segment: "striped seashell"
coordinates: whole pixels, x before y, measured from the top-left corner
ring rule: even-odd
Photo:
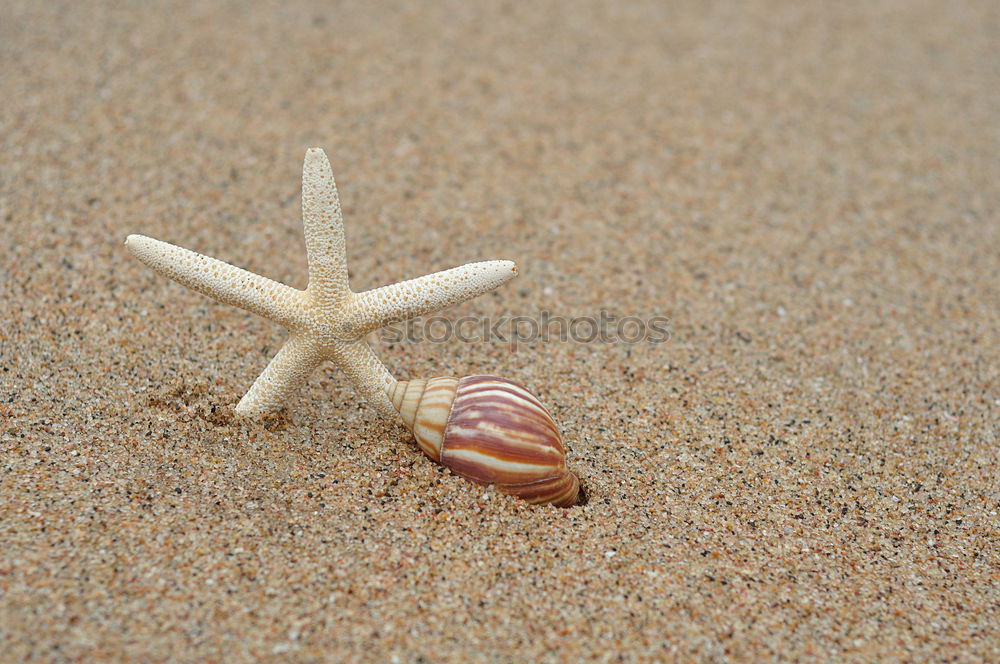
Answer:
[[[551,416],[534,395],[514,382],[494,376],[468,376],[463,378],[439,377],[396,382],[387,392],[407,428],[413,433],[418,445],[427,456],[461,476],[484,485],[495,484],[504,493],[522,498],[531,503],[568,507],[578,503],[579,481],[567,468],[561,437]]]

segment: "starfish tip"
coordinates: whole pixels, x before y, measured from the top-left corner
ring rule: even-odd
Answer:
[[[513,278],[519,275],[518,267],[514,261],[506,260],[499,260],[494,262],[494,265],[501,270],[508,271],[512,274],[508,278]]]
[[[139,234],[131,234],[126,237],[124,244],[129,250],[135,252],[151,246],[157,243],[157,241],[147,236]]]

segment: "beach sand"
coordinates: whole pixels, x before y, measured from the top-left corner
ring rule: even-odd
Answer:
[[[0,18],[0,655],[2,661],[334,662],[903,661],[1000,660],[1000,350],[1000,113],[996,2],[599,3],[2,3]],[[573,509],[536,508],[458,478],[423,457],[404,428],[380,421],[332,364],[319,369],[287,411],[261,422],[235,421],[231,410],[285,338],[278,326],[184,289],[143,267],[121,244],[128,233],[142,233],[206,253],[302,289],[306,281],[299,201],[302,158],[310,145],[325,148],[333,164],[344,208],[352,285],[357,291],[480,259],[515,259],[521,274],[512,284],[448,311],[450,319],[528,316],[669,318],[669,342],[396,340],[373,336],[381,358],[399,378],[494,373],[527,385],[552,411],[589,500]]]

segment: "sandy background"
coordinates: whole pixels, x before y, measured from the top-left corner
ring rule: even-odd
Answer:
[[[1000,278],[1000,82],[996,2],[897,2],[827,3],[344,3],[2,3],[0,9],[0,659],[7,661],[510,661],[993,660],[1000,658],[1000,473],[998,469]],[[404,430],[380,422],[331,365],[317,372],[288,413],[263,423],[235,423],[230,410],[284,339],[278,327],[161,279],[127,255],[122,238],[137,231],[207,253],[301,288],[306,282],[298,199],[303,151],[314,144],[329,151],[344,202],[352,283],[356,291],[478,259],[516,259],[523,275],[507,287],[452,310],[459,315],[666,315],[673,321],[669,344],[623,344],[381,343],[382,359],[400,377],[493,372],[530,386],[554,412],[590,502],[574,509],[534,508],[467,483],[426,461]]]

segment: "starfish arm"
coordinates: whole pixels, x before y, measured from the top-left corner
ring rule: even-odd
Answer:
[[[303,335],[293,333],[270,362],[235,408],[237,415],[244,417],[251,417],[276,412],[286,405],[288,401],[308,378],[316,367],[323,361],[324,357],[319,347]]]
[[[497,260],[473,263],[360,293],[355,298],[344,316],[350,323],[352,334],[359,335],[392,323],[441,310],[470,299],[496,288],[517,276],[517,267],[512,261]]]
[[[329,309],[348,298],[350,294],[348,278],[344,229],[338,193],[329,160],[322,149],[311,148],[306,152],[302,182],[302,205],[304,232],[307,254],[309,281],[307,290],[315,303],[321,308]]]
[[[158,240],[140,235],[129,235],[124,243],[134,256],[154,271],[187,287],[223,303],[233,305],[276,322],[287,328],[299,326],[304,321],[305,297],[303,292],[216,259]]]
[[[364,339],[359,339],[352,341],[345,341],[338,344],[333,350],[331,359],[342,369],[355,387],[380,416],[394,422],[398,421],[398,414],[387,394],[387,390],[396,382],[384,365]]]

